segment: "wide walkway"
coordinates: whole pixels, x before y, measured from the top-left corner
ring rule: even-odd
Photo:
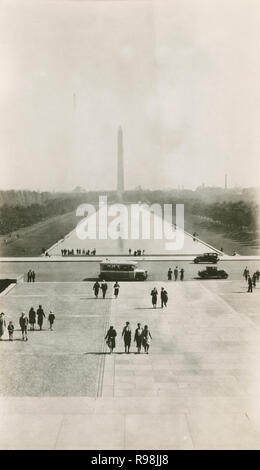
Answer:
[[[57,316],[54,333],[47,331],[30,333],[28,343],[3,341],[0,345],[3,361],[0,383],[5,384],[0,401],[0,448],[89,449],[208,449],[260,449],[260,409],[259,405],[260,379],[259,369],[260,347],[259,287],[251,294],[246,294],[243,281],[201,281],[155,283],[158,290],[162,285],[168,290],[169,302],[167,309],[152,309],[150,292],[154,283],[122,283],[118,300],[111,299],[111,286],[106,301],[92,299],[92,283],[51,283],[21,284],[0,300],[0,309],[15,320],[20,309],[42,302],[46,309],[53,308]],[[130,355],[125,355],[120,333],[126,321],[130,321],[133,331],[138,321],[149,325],[153,338],[149,355],[138,355],[133,344]],[[107,354],[102,334],[109,324],[113,324],[118,332],[117,347],[114,355]]]

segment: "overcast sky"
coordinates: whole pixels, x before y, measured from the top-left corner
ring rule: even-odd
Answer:
[[[194,188],[203,182],[208,185],[224,185],[224,174],[228,173],[229,185],[257,186],[259,177],[260,133],[260,0],[186,0],[136,1],[0,0],[0,152],[1,158],[0,189],[71,190],[78,184],[87,189],[112,189],[116,187],[117,129],[121,124],[124,136],[125,182],[126,187],[162,188],[183,186]]]

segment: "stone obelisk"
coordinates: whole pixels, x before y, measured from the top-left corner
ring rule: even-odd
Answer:
[[[123,195],[124,191],[124,174],[123,153],[123,134],[121,126],[120,126],[118,130],[117,147],[118,154],[117,171],[117,191],[119,199],[121,199]]]

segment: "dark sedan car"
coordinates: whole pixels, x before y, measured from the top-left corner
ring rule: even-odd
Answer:
[[[227,279],[228,277],[228,273],[224,270],[220,270],[216,267],[213,267],[209,266],[211,267],[206,267],[206,269],[198,272],[199,277],[202,279]]]
[[[218,254],[213,252],[209,253],[205,253],[196,257],[194,260],[194,263],[211,263],[216,264],[219,260]]]

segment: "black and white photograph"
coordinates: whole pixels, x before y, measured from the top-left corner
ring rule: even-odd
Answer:
[[[124,451],[139,451],[138,464],[167,467],[170,450],[260,450],[260,229],[259,224],[260,176],[260,0],[0,0],[0,339],[0,450],[85,450],[93,453],[92,463],[128,469]]]

